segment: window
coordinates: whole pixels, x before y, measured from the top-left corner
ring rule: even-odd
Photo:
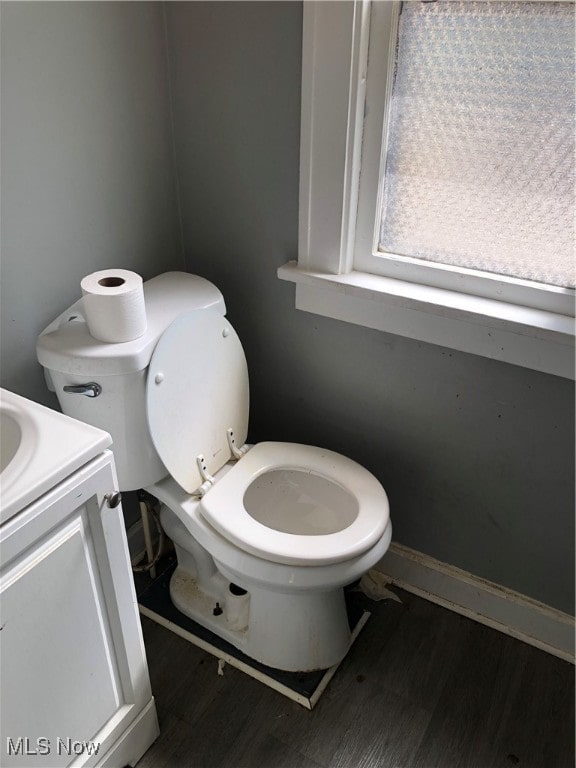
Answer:
[[[574,244],[574,3],[550,2],[412,0],[408,2],[306,2],[304,8],[300,229],[299,260],[280,269],[280,277],[295,281],[298,308],[573,378]]]

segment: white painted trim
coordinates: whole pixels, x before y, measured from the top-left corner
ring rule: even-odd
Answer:
[[[360,0],[354,3],[350,65],[349,100],[347,118],[347,134],[344,173],[342,210],[341,247],[338,273],[346,273],[353,269],[356,232],[358,193],[360,181],[368,60],[368,51],[370,24],[370,9],[371,3],[366,0]]]
[[[390,583],[458,613],[525,642],[562,659],[574,663],[575,619],[565,613],[520,594],[396,543],[392,543],[386,554],[370,574],[385,578],[385,583]]]
[[[382,276],[352,270],[353,257],[358,260],[358,248],[372,250],[379,163],[386,103],[381,82],[387,78],[389,85],[400,2],[372,3],[367,0],[346,0],[329,3],[311,0],[304,4],[300,172],[298,277],[292,269],[281,268],[279,277],[298,282],[296,298],[298,308],[337,319],[485,356],[568,378],[574,378],[573,345],[573,320],[575,291],[431,263],[392,254],[377,259]],[[373,278],[411,285],[415,297],[419,290],[436,291],[436,317],[428,330],[429,313],[391,311],[385,289],[366,290],[365,283]],[[479,312],[480,322],[468,308],[483,298],[492,301],[497,322],[504,316],[524,313],[522,320],[507,323],[503,337],[495,342],[484,328],[474,329],[472,324],[490,325],[491,313]],[[349,284],[364,289],[342,295],[340,286],[328,294],[329,286],[316,280],[314,291],[304,276],[315,278],[349,277]],[[377,49],[368,41],[370,28],[376,26]],[[454,302],[467,309],[462,316],[452,312]],[[441,297],[447,300],[446,313],[441,312]],[[544,341],[541,330],[552,331]],[[375,88],[373,73],[376,66],[377,83]]]
[[[304,270],[295,262],[289,262],[278,270],[278,277],[296,283],[296,308],[305,311],[517,365],[571,379],[575,377],[574,354],[574,321],[565,316],[482,297],[467,296],[461,293],[358,272],[336,275]]]
[[[353,125],[349,125],[349,108],[353,109],[352,122],[355,115],[354,105],[355,99],[351,89],[351,74],[356,71],[354,21],[356,14],[355,2],[344,0],[340,2],[305,1],[303,11],[303,39],[301,117],[299,220],[299,261],[306,268],[338,272],[342,269],[346,251],[345,222],[344,197],[354,177],[346,158],[350,142],[355,142]]]

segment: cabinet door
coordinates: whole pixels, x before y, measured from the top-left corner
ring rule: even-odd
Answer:
[[[120,506],[110,510],[104,495],[117,487],[110,454],[106,452],[0,528],[0,600],[1,734],[0,765],[5,766],[41,766],[95,765],[152,698]]]

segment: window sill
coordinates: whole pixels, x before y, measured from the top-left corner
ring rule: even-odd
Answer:
[[[574,379],[574,319],[567,316],[484,298],[359,272],[337,275],[308,271],[299,268],[297,262],[291,261],[278,269],[278,278],[296,283],[296,308],[305,311],[383,331],[525,367],[558,376]]]

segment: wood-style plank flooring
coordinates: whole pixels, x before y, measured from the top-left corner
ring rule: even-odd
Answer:
[[[148,619],[143,619],[144,634],[162,736],[138,763],[138,768],[466,768],[574,768],[574,667],[539,650],[398,589],[402,603],[365,601],[372,616],[312,713],[228,665],[219,677],[216,659]]]

